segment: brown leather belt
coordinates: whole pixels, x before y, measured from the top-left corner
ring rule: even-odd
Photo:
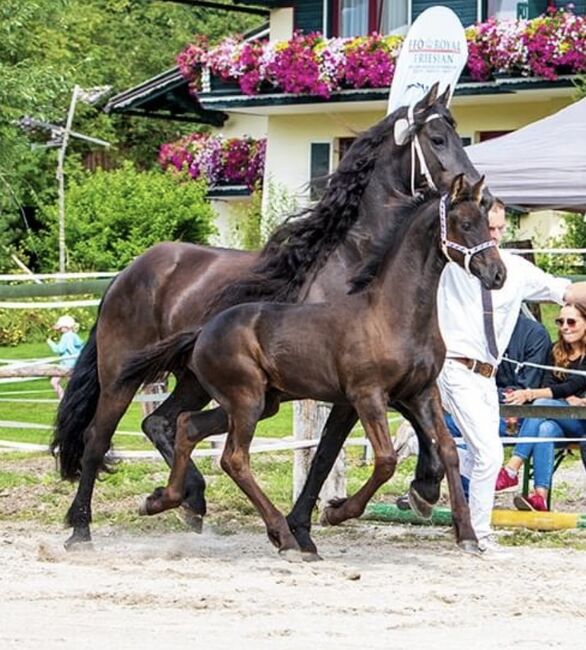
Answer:
[[[452,359],[461,363],[474,373],[475,373],[487,378],[492,378],[496,375],[497,367],[490,365],[492,364],[482,362],[468,358],[460,357],[449,357]]]

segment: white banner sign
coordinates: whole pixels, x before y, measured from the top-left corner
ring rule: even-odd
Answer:
[[[435,82],[439,82],[439,95],[450,85],[452,93],[468,57],[468,52],[464,29],[458,17],[451,9],[441,6],[434,6],[421,13],[411,27],[404,41],[397,63],[391,86],[387,115],[402,106],[412,105],[421,99]]]

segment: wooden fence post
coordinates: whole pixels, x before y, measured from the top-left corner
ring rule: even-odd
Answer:
[[[318,438],[322,431],[328,416],[330,408],[327,404],[310,400],[294,402],[293,409],[294,416],[293,431],[295,440],[305,440]],[[346,497],[345,456],[344,450],[342,450],[320,492],[319,499],[319,508],[322,509],[333,497]],[[306,448],[294,450],[293,472],[293,500],[297,499],[305,482],[309,468],[315,452],[315,448]]]
[[[144,395],[151,395],[153,400],[148,400],[142,401],[142,415],[143,419],[148,416],[156,410],[163,400],[163,398],[157,398],[156,395],[162,395],[167,392],[167,381],[166,378],[159,381],[149,384],[143,386],[141,392]]]

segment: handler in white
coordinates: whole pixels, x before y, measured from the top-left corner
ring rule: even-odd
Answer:
[[[565,302],[586,302],[586,282],[571,284],[569,280],[558,278],[546,273],[519,256],[499,250],[507,271],[507,278],[502,289],[492,291],[494,333],[498,352],[496,359],[490,354],[485,329],[480,281],[454,263],[449,263],[442,274],[438,294],[438,310],[440,327],[447,349],[447,358],[438,380],[443,406],[454,418],[467,444],[460,473],[470,479],[469,501],[472,524],[478,538],[481,551],[490,548],[491,521],[496,479],[503,460],[503,448],[499,438],[499,404],[494,374],[513,332],[522,301],[551,301],[561,304]],[[497,201],[489,213],[491,238],[499,245],[506,227],[504,206]]]

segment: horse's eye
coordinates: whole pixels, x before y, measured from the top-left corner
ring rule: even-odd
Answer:
[[[469,222],[463,222],[461,225],[462,230],[465,232],[469,232],[472,228],[472,224]]]
[[[434,145],[438,146],[442,146],[446,143],[445,142],[444,138],[437,136],[433,136],[435,137],[431,137],[431,140]]]

